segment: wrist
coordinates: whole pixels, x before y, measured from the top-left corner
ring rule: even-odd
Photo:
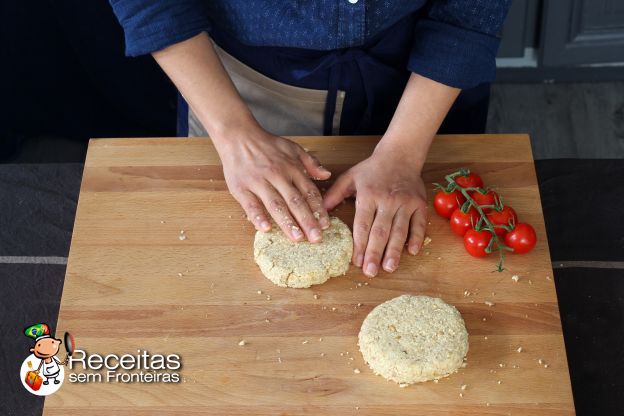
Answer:
[[[209,135],[217,149],[227,147],[233,144],[239,144],[247,140],[252,140],[266,133],[251,114],[249,114],[226,120],[220,120],[207,125],[207,130]]]
[[[414,137],[408,138],[402,138],[394,136],[389,136],[385,135],[376,146],[373,153],[373,157],[378,157],[386,162],[399,163],[404,165],[408,165],[419,172],[421,172],[425,162],[431,140],[418,140]]]

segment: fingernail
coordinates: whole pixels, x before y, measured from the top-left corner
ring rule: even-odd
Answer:
[[[353,264],[357,267],[362,267],[363,261],[363,255],[361,254],[357,256],[356,255],[355,264]]]
[[[316,228],[315,228],[310,231],[310,241],[313,242],[318,242],[322,240],[322,235],[320,230]]]
[[[417,245],[411,245],[410,247],[409,245],[408,252],[412,255],[417,255],[419,250],[419,246]]]
[[[384,270],[386,270],[388,272],[393,272],[396,270],[397,266],[395,259],[392,258],[388,258],[384,263]]]
[[[370,277],[374,277],[377,275],[378,271],[377,265],[376,265],[373,263],[368,263],[365,270],[365,274]]]
[[[291,235],[297,240],[301,239],[303,236],[303,234],[301,230],[296,226],[292,226],[291,229]]]
[[[322,217],[319,221],[320,225],[322,228],[324,230],[330,227],[330,222],[328,218],[326,217]]]
[[[264,222],[263,220],[260,226],[263,231],[265,231],[265,232],[270,230],[271,226],[269,222],[265,220]]]

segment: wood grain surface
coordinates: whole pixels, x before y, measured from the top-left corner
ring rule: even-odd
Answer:
[[[452,234],[445,221],[432,213],[427,233],[433,241],[414,257],[405,254],[397,272],[369,279],[353,266],[347,275],[309,289],[287,289],[276,287],[261,274],[252,256],[254,229],[227,190],[217,154],[208,139],[105,139],[91,140],[85,167],[56,333],[71,331],[79,348],[102,355],[132,353],[139,349],[162,354],[176,353],[182,356],[181,383],[72,383],[67,380],[59,392],[45,399],[45,415],[120,414],[309,415],[573,415],[574,409],[562,332],[530,142],[526,135],[482,135],[478,136],[440,136],[435,139],[423,175],[426,183],[442,180],[444,175],[464,165],[480,173],[486,183],[495,185],[522,220],[535,225],[539,242],[532,254],[509,256],[504,273],[495,273],[496,258],[474,259],[465,254],[460,238]],[[357,349],[357,334],[364,317],[376,305],[404,293],[438,296],[457,306],[464,317],[471,340],[466,367],[447,379],[402,388],[371,373]],[[336,175],[370,154],[378,139],[374,137],[294,137]],[[351,226],[354,212],[353,200],[338,207],[336,214]],[[178,239],[181,229],[188,239]]]

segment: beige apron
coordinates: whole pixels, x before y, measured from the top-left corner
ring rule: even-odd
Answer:
[[[323,135],[323,130],[325,105],[328,92],[324,90],[307,89],[281,83],[263,75],[239,61],[215,45],[215,49],[239,93],[250,109],[255,118],[264,129],[273,134],[282,136],[311,135]],[[188,117],[188,137],[204,137],[209,135],[197,117],[189,106]],[[338,134],[345,95],[345,91],[338,91],[336,99],[336,108],[333,119],[332,134]]]

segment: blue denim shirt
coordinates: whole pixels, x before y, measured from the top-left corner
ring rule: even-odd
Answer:
[[[150,53],[214,28],[246,45],[299,48],[311,50],[335,50],[359,46],[407,16],[416,16],[406,69],[450,86],[465,89],[493,80],[495,76],[495,58],[499,43],[498,35],[512,0],[305,0],[283,1],[255,0],[109,0],[125,32],[126,53],[131,56]]]

